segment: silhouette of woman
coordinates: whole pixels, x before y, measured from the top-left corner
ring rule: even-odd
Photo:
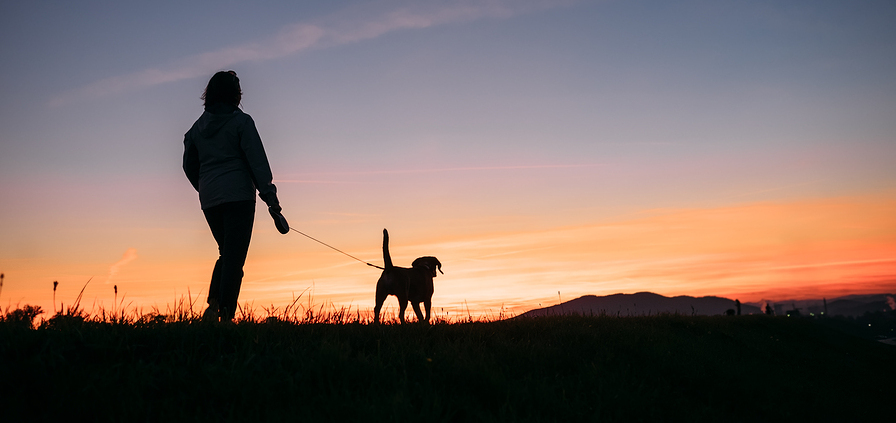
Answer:
[[[202,210],[218,246],[219,256],[214,268],[209,289],[208,306],[203,315],[203,320],[218,321],[231,321],[234,317],[255,215],[255,192],[265,202],[281,233],[288,231],[288,227],[282,217],[271,170],[253,119],[238,108],[242,93],[235,71],[220,71],[211,78],[202,96],[205,110],[185,135],[183,165],[186,176],[198,192]]]

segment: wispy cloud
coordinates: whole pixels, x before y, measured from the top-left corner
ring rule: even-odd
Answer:
[[[357,172],[368,174],[376,173],[377,174],[394,174],[417,173],[433,173],[446,172],[469,171],[506,170],[526,170],[539,169],[582,168],[604,166],[604,164],[560,164],[558,165],[522,165],[500,166],[485,166],[463,167],[452,167],[424,169],[414,169],[384,170],[364,172]]]
[[[441,286],[442,292],[456,292],[457,281],[465,278],[474,281],[487,280],[491,286],[501,279],[514,286],[513,293],[548,293],[559,289],[574,295],[651,291],[667,295],[741,295],[741,300],[777,297],[809,297],[829,292],[854,293],[892,290],[896,227],[892,218],[896,202],[889,197],[809,199],[786,203],[756,203],[720,208],[671,211],[643,218],[514,233],[497,233],[459,240],[455,238],[414,251],[436,251],[445,264],[453,263],[459,271],[452,274],[452,286]],[[853,226],[860,219],[866,226]]]
[[[449,172],[484,171],[542,170],[540,169],[565,169],[588,168],[607,166],[607,164],[597,163],[590,164],[561,164],[539,165],[518,165],[496,166],[480,166],[458,167],[407,169],[390,169],[359,171],[331,172],[316,173],[316,175],[339,176],[376,175],[403,174],[440,173]],[[338,181],[295,178],[288,178],[286,179],[278,179],[273,182],[282,183],[330,184],[338,183],[343,183]]]
[[[111,266],[105,283],[108,284],[117,273],[119,272],[120,268],[137,258],[137,250],[134,248],[128,248],[120,260]]]
[[[276,179],[272,182],[279,183],[289,183],[312,184],[343,184],[344,182],[337,181],[323,180],[301,179]]]
[[[784,190],[795,188],[799,188],[824,182],[823,180],[809,182],[773,187],[746,192],[736,194],[725,197],[728,198],[735,198],[751,196],[755,195]]]
[[[219,49],[179,59],[168,64],[100,80],[79,88],[65,92],[50,100],[50,106],[58,106],[86,98],[94,98],[126,92],[166,83],[202,76],[245,62],[269,60],[288,56],[314,49],[320,49],[372,39],[388,33],[403,30],[420,29],[447,24],[467,22],[485,18],[505,18],[574,2],[567,0],[482,0],[428,1],[385,1],[367,2],[349,7],[329,16],[313,22],[300,22],[283,28],[275,34],[263,40]]]

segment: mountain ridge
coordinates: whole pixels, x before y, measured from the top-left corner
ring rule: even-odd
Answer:
[[[529,317],[572,314],[593,315],[635,316],[663,314],[708,315],[723,315],[729,310],[737,310],[735,300],[717,296],[696,297],[685,295],[669,297],[647,291],[630,294],[619,293],[604,296],[586,295],[556,305],[529,310],[519,317]],[[872,295],[853,295],[826,300],[828,315],[860,316],[866,312],[893,310],[893,294],[874,294]],[[820,314],[825,310],[824,299],[815,300],[765,301],[741,304],[741,314],[762,314],[766,304],[771,306],[776,315],[783,315],[795,308],[805,315]]]

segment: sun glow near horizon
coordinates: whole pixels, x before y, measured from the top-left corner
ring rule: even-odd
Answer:
[[[459,236],[444,232],[434,239],[405,244],[401,233],[392,233],[390,248],[396,265],[407,265],[418,255],[435,255],[441,259],[445,273],[435,279],[434,309],[464,314],[505,313],[520,314],[530,309],[582,296],[649,291],[663,295],[720,296],[748,302],[829,297],[852,294],[896,292],[896,200],[889,195],[822,199],[775,203],[766,202],[706,209],[644,211],[638,218],[539,230]],[[302,243],[298,249],[278,252],[264,240],[249,250],[240,303],[283,307],[299,296],[311,297],[316,306],[349,307],[365,312],[372,308],[374,287],[379,271],[297,235],[289,241]],[[129,249],[119,261],[111,264],[109,275],[130,303],[143,306],[171,304],[189,292],[203,305],[208,275],[215,259],[211,251],[201,260],[184,259],[180,264],[168,263],[166,268]],[[36,303],[51,311],[50,280],[63,280],[56,301],[70,304],[89,276],[72,274],[55,265],[43,271],[58,271],[58,276],[42,273],[46,283],[23,289],[16,281],[35,277],[36,268],[6,269],[6,301]],[[107,308],[113,301],[111,285],[96,278],[86,287],[82,305],[100,304]],[[382,264],[380,243],[351,253],[375,264]]]

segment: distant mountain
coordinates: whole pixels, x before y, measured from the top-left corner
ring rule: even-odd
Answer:
[[[729,309],[736,310],[735,300],[712,296],[704,297],[679,296],[673,297],[667,297],[646,291],[633,294],[617,294],[605,296],[587,295],[553,306],[531,310],[521,315],[521,317],[532,317],[550,315],[560,315],[569,314],[630,316],[653,315],[663,313],[694,315],[722,315]],[[761,309],[752,305],[742,304],[741,310],[742,314],[759,314]]]
[[[571,314],[629,316],[653,315],[664,313],[691,315],[723,315],[730,309],[736,310],[735,300],[715,296],[699,297],[685,296],[667,297],[647,291],[633,294],[616,294],[605,296],[586,295],[557,305],[535,309],[523,313],[520,317],[529,317]],[[885,311],[892,310],[894,294],[877,294],[873,295],[854,295],[827,299],[827,315],[860,316],[867,312]],[[742,303],[741,314],[761,314],[766,302],[773,306],[776,315],[784,315],[790,310],[796,308],[804,315],[820,315],[824,310],[824,299],[809,300],[764,301],[756,303]]]
[[[896,295],[892,294],[873,294],[869,295],[851,295],[826,299],[827,305],[827,314],[833,316],[839,315],[856,317],[861,316],[868,312],[887,311],[892,310],[896,303],[893,299]],[[770,301],[776,314],[783,314],[795,308],[799,310],[801,314],[810,314],[819,315],[825,311],[825,299],[811,299],[807,300],[792,300]],[[765,302],[747,304],[762,308]],[[894,306],[890,305],[892,300]]]

